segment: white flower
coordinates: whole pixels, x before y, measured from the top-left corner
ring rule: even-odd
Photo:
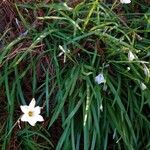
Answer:
[[[143,68],[145,76],[149,78],[150,76],[150,72],[148,68],[145,64],[143,64]]]
[[[99,74],[99,75],[95,77],[95,82],[98,84],[105,83],[106,81],[102,73]]]
[[[129,67],[127,67],[127,71],[130,71],[131,68]]]
[[[140,85],[142,90],[143,90],[147,89],[146,85],[145,85],[142,81]]]
[[[28,107],[27,105],[20,106],[21,109],[24,114],[21,116],[21,121],[23,121],[28,122],[31,126],[35,126],[35,125],[37,121],[41,122],[45,120],[43,118],[40,114],[41,110],[41,107],[37,106],[35,107],[36,102],[34,98],[33,98],[30,103]]]
[[[120,0],[120,2],[124,4],[128,4],[131,3],[131,0]]]
[[[133,61],[135,58],[134,54],[130,51],[128,53],[128,59],[129,61]]]
[[[100,110],[103,111],[103,105],[101,103],[100,108]]]

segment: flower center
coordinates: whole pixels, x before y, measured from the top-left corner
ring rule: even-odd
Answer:
[[[28,114],[31,118],[33,116],[33,112],[31,111],[29,111]]]

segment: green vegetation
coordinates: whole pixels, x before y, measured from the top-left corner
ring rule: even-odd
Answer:
[[[0,38],[1,42],[0,55],[0,120],[0,146],[2,150],[16,149],[31,150],[47,150],[51,149],[62,150],[77,150],[81,149],[88,150],[105,150],[109,149],[120,150],[150,150],[150,75],[149,71],[150,65],[150,11],[149,2],[137,0],[132,0],[131,4],[122,4],[118,2],[112,4],[107,1],[103,2],[96,0],[87,0],[83,2],[66,3],[50,2],[20,2],[13,3],[3,2],[2,6],[6,5],[12,9],[14,15],[11,21],[11,25],[4,29],[0,28]],[[37,100],[37,105],[43,107],[41,115],[43,116],[44,122],[37,123],[34,127],[25,122],[17,121],[21,114],[20,105],[28,105],[33,97]],[[97,84],[95,81],[95,77],[102,72],[107,83]],[[136,57],[132,60],[129,60],[128,55],[130,51]]]

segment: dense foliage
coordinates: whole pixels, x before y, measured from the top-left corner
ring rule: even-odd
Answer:
[[[50,2],[50,0],[44,1],[28,2],[21,1],[17,2],[2,1],[0,8],[0,15],[1,19],[0,28],[0,104],[0,146],[2,150],[17,149],[30,150],[52,149],[61,150],[77,150],[81,149],[88,150],[105,150],[110,149],[141,150],[146,150],[150,149],[150,117],[149,113],[150,101],[150,75],[149,71],[150,53],[150,9],[148,1],[134,0],[129,4],[122,4],[118,1],[113,2],[96,0],[74,1],[69,1],[68,3],[58,2]],[[37,100],[37,105],[43,107],[42,114],[44,118],[44,122],[38,123],[33,127],[26,122],[22,122],[18,119],[21,115],[20,105],[29,104],[33,97]],[[106,82],[99,84],[95,81],[95,77],[101,73],[104,77]],[[130,59],[130,54],[135,57]]]

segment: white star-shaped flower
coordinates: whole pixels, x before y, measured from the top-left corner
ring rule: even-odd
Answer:
[[[41,107],[37,106],[35,107],[36,102],[34,98],[33,98],[30,103],[28,107],[27,105],[20,106],[21,109],[24,114],[21,116],[21,121],[28,122],[31,126],[35,126],[36,122],[40,121],[38,122],[40,122],[44,121],[43,117],[40,115],[41,111]]]
[[[131,0],[120,0],[120,2],[124,4],[128,4],[131,3]]]
[[[103,73],[101,73],[95,77],[95,82],[98,84],[105,83],[106,81],[103,75]]]

